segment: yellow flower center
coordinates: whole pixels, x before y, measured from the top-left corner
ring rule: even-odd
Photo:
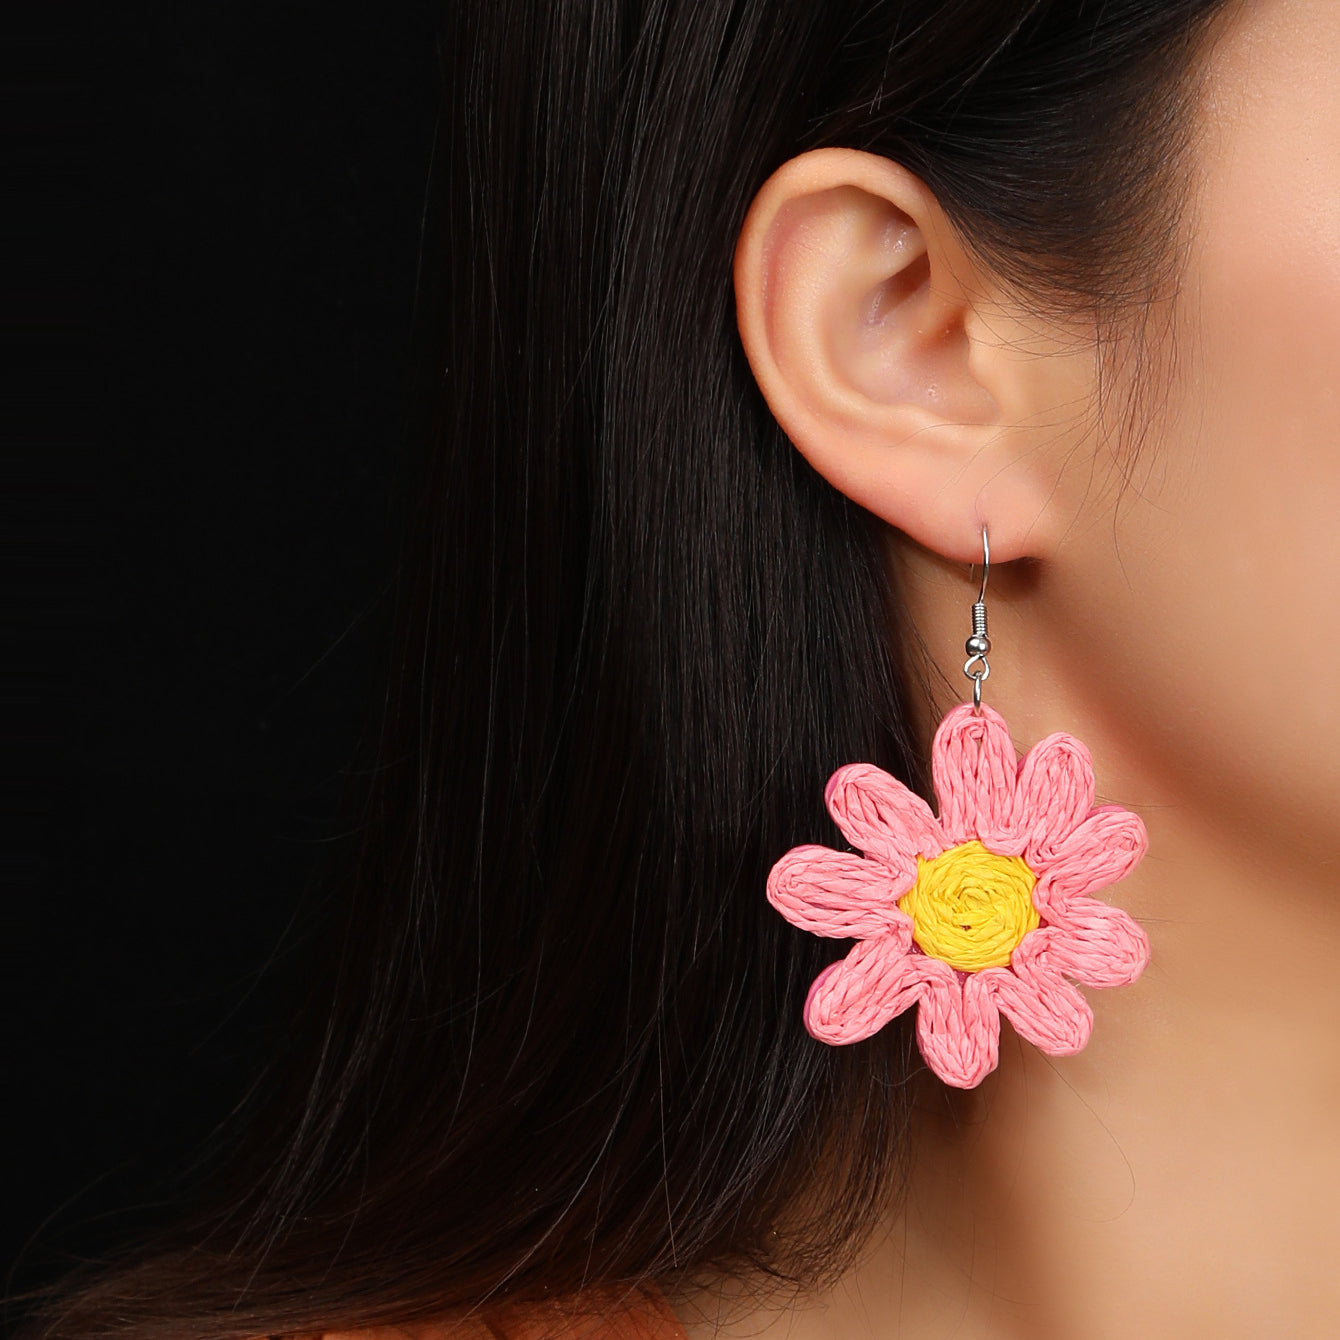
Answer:
[[[989,967],[1009,965],[1011,952],[1041,921],[1031,899],[1036,877],[1022,858],[991,853],[979,841],[973,840],[957,845],[929,861],[919,856],[917,882],[899,901],[898,906],[913,922],[913,939],[927,955],[941,959],[956,969],[970,972]]]

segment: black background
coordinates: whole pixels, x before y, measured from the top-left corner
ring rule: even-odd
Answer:
[[[51,1277],[72,1254],[97,1254],[171,1214],[182,1169],[246,1089],[302,988],[302,949],[320,915],[321,876],[338,857],[337,803],[383,681],[395,560],[417,452],[410,403],[422,217],[441,90],[441,16],[431,3],[175,3],[110,7],[91,40],[34,44],[36,100],[67,144],[57,182],[62,230],[52,299],[35,307],[50,417],[73,450],[38,464],[48,530],[33,567],[57,592],[52,616],[18,632],[53,633],[27,667],[54,672],[19,703],[25,757],[12,772],[19,825],[15,891],[6,898],[5,1256],[13,1289]],[[86,75],[87,116],[68,115]]]

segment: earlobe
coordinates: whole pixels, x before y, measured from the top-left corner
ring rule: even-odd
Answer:
[[[1041,552],[1048,528],[1046,515],[1055,480],[1035,449],[1011,429],[1017,416],[1036,417],[1053,389],[1031,359],[1019,357],[1017,324],[955,234],[931,192],[914,174],[882,157],[846,148],[808,151],[784,164],[757,193],[739,237],[734,268],[738,324],[746,355],[770,408],[791,441],[832,485],[924,546],[966,563],[979,554],[982,523],[991,526],[993,553],[1003,560]]]

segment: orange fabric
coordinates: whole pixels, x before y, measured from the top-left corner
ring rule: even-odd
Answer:
[[[650,1286],[619,1302],[592,1296],[581,1300],[549,1303],[504,1305],[461,1320],[402,1327],[391,1327],[353,1332],[326,1333],[320,1340],[688,1340],[663,1295]]]

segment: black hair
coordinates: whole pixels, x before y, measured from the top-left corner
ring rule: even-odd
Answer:
[[[812,473],[769,414],[736,336],[731,257],[750,200],[774,168],[804,148],[840,144],[883,154],[920,175],[975,253],[1023,291],[1096,315],[1137,309],[1175,276],[1198,51],[1218,0],[454,0],[429,241],[427,455],[416,522],[408,539],[385,719],[309,1020],[223,1170],[226,1196],[152,1253],[69,1287],[33,1325],[38,1335],[237,1336],[408,1321],[498,1300],[570,1293],[591,1282],[629,1284],[714,1266],[813,1280],[839,1267],[898,1193],[907,1155],[910,1096],[921,1069],[905,1018],[849,1049],[816,1045],[800,1024],[806,986],[843,948],[794,930],[763,899],[767,869],[797,842],[841,843],[822,805],[823,782],[839,763],[870,759],[928,795],[912,718],[911,631],[885,560],[883,527]]]

